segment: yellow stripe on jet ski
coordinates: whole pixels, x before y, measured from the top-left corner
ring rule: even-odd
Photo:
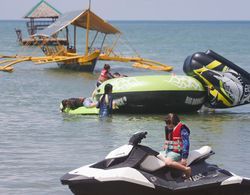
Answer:
[[[218,90],[214,88],[212,83],[207,80],[206,78],[201,75],[202,72],[207,71],[207,68],[206,67],[202,67],[202,68],[195,70],[194,71],[196,75],[197,75],[204,80],[204,82],[208,85],[206,86],[210,89],[209,92],[212,96],[223,102],[223,104],[229,107],[233,106],[232,105],[225,97],[226,96],[227,98],[227,96],[221,85],[221,82],[220,85],[221,87],[220,88],[222,92],[225,96],[222,95]],[[231,99],[229,96],[228,98],[231,100]]]
[[[194,69],[194,73],[203,79],[207,85],[211,85],[212,87],[212,83],[209,82],[206,78],[202,76],[202,72],[208,71],[207,70],[207,68],[206,67],[202,67],[202,68],[195,70]]]
[[[220,63],[222,62],[220,62],[216,60],[213,61],[206,66],[206,68],[211,69],[213,69],[222,64]]]
[[[223,104],[229,107],[233,106],[232,105],[231,103],[226,100],[226,99],[218,90],[214,89],[210,89],[209,93],[218,100],[223,102]]]

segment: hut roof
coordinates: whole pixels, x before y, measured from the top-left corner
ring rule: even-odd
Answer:
[[[25,16],[24,18],[58,18],[61,13],[62,12],[60,12],[44,0],[41,0],[38,4],[33,7]]]

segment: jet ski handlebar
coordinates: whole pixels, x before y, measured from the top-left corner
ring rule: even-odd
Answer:
[[[137,145],[142,142],[140,141],[145,138],[146,138],[147,132],[146,131],[144,132],[138,132],[134,134],[133,135],[129,140],[129,145]]]

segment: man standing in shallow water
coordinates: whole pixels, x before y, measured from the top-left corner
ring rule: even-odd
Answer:
[[[127,98],[125,96],[118,99],[113,100],[113,96],[112,94],[113,86],[109,83],[104,86],[104,94],[101,96],[99,101],[98,102],[96,107],[100,109],[99,111],[99,115],[100,117],[104,117],[111,116],[113,111],[113,109],[117,109],[120,106],[122,106],[126,104]]]
[[[104,117],[112,115],[113,105],[113,99],[112,92],[113,86],[110,84],[106,84],[104,88],[104,94],[101,96],[99,102],[98,100],[97,108],[100,108],[99,112],[99,116],[102,117]]]

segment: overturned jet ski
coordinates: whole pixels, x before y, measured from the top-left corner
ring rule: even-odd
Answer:
[[[209,50],[204,53],[202,52],[198,52],[189,57],[185,60],[183,70],[187,75],[192,76],[200,81],[207,90],[208,96],[206,106],[214,108],[228,108],[242,105],[250,103],[250,74],[232,62],[228,60],[211,50]]]
[[[235,195],[250,194],[250,179],[244,178],[236,175],[215,165],[207,163],[206,160],[210,155],[214,154],[209,146],[205,146],[199,149],[190,152],[188,160],[188,164],[192,169],[192,176],[188,179],[184,179],[180,171],[166,167],[164,162],[158,158],[159,153],[148,147],[140,144],[141,140],[146,137],[147,132],[140,132],[135,134],[130,138],[129,143],[118,148],[108,154],[105,159],[99,162],[81,167],[66,174],[61,179],[61,184],[68,185],[72,192],[77,195],[98,195],[102,194],[117,195],[140,194],[147,195],[183,195],[189,194],[196,195],[200,194],[205,195]]]

